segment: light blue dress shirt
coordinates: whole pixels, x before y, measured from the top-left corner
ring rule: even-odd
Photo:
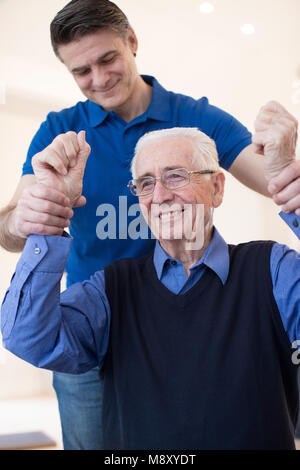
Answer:
[[[99,271],[89,280],[72,286],[60,295],[60,282],[68,257],[72,242],[72,237],[48,237],[33,235],[29,237],[2,305],[1,325],[4,345],[15,354],[37,366],[63,372],[82,373],[96,366],[101,366],[107,350],[109,339],[110,315],[110,307],[106,296],[104,271]],[[154,264],[158,278],[171,292],[181,295],[188,291],[201,277],[207,268],[213,270],[224,285],[228,277],[230,261],[227,244],[215,228],[213,238],[203,256],[190,270],[190,277],[186,276],[183,265],[177,260],[170,258],[157,241],[154,254]],[[299,325],[300,315],[300,257],[298,253],[284,245],[275,243],[272,249],[270,260],[270,269],[273,285],[274,296],[286,332],[292,344],[300,337]],[[294,215],[280,214],[300,239],[299,219]]]

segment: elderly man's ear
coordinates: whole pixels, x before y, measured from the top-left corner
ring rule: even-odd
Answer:
[[[213,191],[212,196],[212,205],[215,209],[216,208],[220,206],[223,200],[224,193],[225,177],[224,173],[220,171],[217,172],[211,176],[212,186]]]

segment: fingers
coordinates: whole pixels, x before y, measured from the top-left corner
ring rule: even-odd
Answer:
[[[23,191],[13,215],[13,233],[25,239],[29,234],[56,235],[61,235],[64,228],[70,226],[70,220],[73,215],[73,211],[69,206],[70,201],[62,193],[42,185],[38,184],[27,188]]]
[[[261,132],[256,132],[252,137],[252,143],[258,148],[263,148],[268,138],[268,131],[259,131]]]
[[[36,172],[41,168],[54,168],[60,175],[65,176],[67,175],[69,168],[73,168],[77,163],[78,156],[80,149],[76,133],[71,131],[70,132],[63,134],[57,136],[50,145],[41,152],[34,156],[32,160],[32,165],[35,172]]]
[[[255,132],[252,137],[252,141],[255,146],[258,154],[263,152],[267,157],[269,154],[269,149],[273,150],[271,156],[275,161],[275,156],[279,163],[284,163],[280,154],[285,152],[294,155],[296,144],[296,140],[295,127],[290,123],[292,122],[284,118],[279,118],[272,126],[263,128],[263,125],[259,125],[260,130]]]
[[[298,194],[297,196],[289,200],[287,204],[286,204],[282,207],[282,211],[288,213],[296,212],[296,215],[300,215],[300,195]]]
[[[295,160],[295,156],[297,139],[297,132],[298,124],[296,119],[281,105],[275,101],[271,101],[261,108],[259,113],[255,122],[255,132],[252,139],[256,153],[264,155],[264,166],[265,176],[268,181],[272,180],[276,176],[280,174],[284,168],[289,166]]]
[[[57,136],[52,143],[53,149],[57,152],[59,156],[63,156],[66,162],[67,162],[66,169],[71,168],[75,166],[77,162],[77,157],[80,149],[78,143],[77,138],[77,134],[71,131],[70,132]]]
[[[32,196],[36,198],[41,199],[55,203],[61,206],[66,206],[66,207],[70,205],[70,201],[68,197],[67,197],[61,192],[57,190],[42,184],[36,184],[24,189],[22,195],[23,197]]]
[[[274,194],[273,199],[276,203],[277,205],[281,205],[283,211],[290,211],[295,210],[295,207],[290,204],[291,201],[296,197],[300,195],[300,178],[297,178],[297,179],[284,188],[283,190],[276,194]]]
[[[276,101],[272,100],[274,101],[270,101],[260,109],[260,114],[262,114],[275,115],[275,114],[284,116],[292,120],[296,123],[298,123],[297,122],[296,118],[285,109],[281,104]]]
[[[284,126],[290,129],[291,132],[297,133],[298,123],[296,118],[291,114],[279,103],[275,101],[271,101],[261,108],[255,121],[255,131],[258,132],[265,131],[269,129],[274,125],[279,123]]]
[[[69,226],[70,222],[69,218],[65,218],[51,215],[45,212],[39,212],[31,209],[27,207],[23,208],[22,217],[23,221],[29,223],[34,224],[38,224],[59,229],[63,229]]]
[[[298,160],[293,162],[288,166],[280,172],[280,174],[271,180],[268,187],[269,191],[272,195],[274,201],[277,205],[282,206],[282,211],[289,213],[295,211],[297,215],[300,215],[300,161]]]
[[[256,119],[255,124],[255,130],[257,133],[269,130],[272,126],[277,126],[286,128],[290,129],[291,132],[296,132],[297,130],[294,120],[293,120],[288,117],[284,115],[278,115],[274,116],[266,114],[262,114]]]
[[[60,218],[67,220],[73,217],[73,213],[70,207],[57,204],[48,200],[40,199],[33,197],[28,201],[20,199],[20,205],[38,213],[47,214],[55,217]]]
[[[36,224],[29,222],[24,222],[22,226],[22,230],[26,235],[21,238],[26,238],[30,235],[35,235],[33,234],[48,236],[60,236],[63,234],[64,230],[56,227],[47,226],[42,224]]]
[[[70,204],[74,205],[74,200],[76,203],[76,207],[82,207],[86,203],[85,199],[79,199],[82,191],[82,183],[87,159],[91,151],[91,146],[85,141],[85,131],[80,131],[78,134],[71,132],[57,136],[52,143],[43,151],[33,157],[32,164],[37,182],[43,185],[58,189],[69,196],[70,200]],[[31,194],[39,198],[45,198],[40,194]],[[52,197],[48,194],[46,200]]]
[[[25,210],[17,206],[14,212],[13,217],[14,220],[10,223],[13,225],[13,230],[10,229],[10,232],[16,235],[21,238],[27,238],[30,234],[51,235],[61,235],[64,229],[70,225],[70,220],[66,219],[60,219],[59,217],[59,222],[55,220],[46,214],[38,213],[29,210],[23,211]]]
[[[279,196],[281,191],[300,177],[300,163],[298,159],[289,165],[281,171],[279,175],[272,179],[270,181],[268,189],[271,194]]]
[[[74,202],[73,207],[75,208],[80,207],[84,207],[82,206],[86,205],[86,201],[87,202],[85,197],[83,196],[81,196]]]
[[[52,168],[53,169],[62,176],[66,176],[68,172],[68,165],[66,157],[62,153],[58,154],[53,148],[47,147],[45,150],[35,155],[32,159],[32,165],[35,175],[39,175],[41,170]]]
[[[77,136],[77,141],[80,149],[84,146],[86,142],[85,138],[86,136],[86,132],[83,130],[79,132]]]
[[[87,159],[90,155],[91,149],[90,145],[86,142],[85,138],[86,134],[85,131],[80,131],[77,137],[78,144],[80,149],[78,157],[78,163],[80,167],[84,169],[86,164]]]

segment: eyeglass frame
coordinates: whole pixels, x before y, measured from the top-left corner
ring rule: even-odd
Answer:
[[[188,186],[190,183],[190,176],[193,174],[213,174],[217,172],[214,170],[199,170],[191,171],[193,170],[188,170],[185,168],[174,168],[176,169],[172,169],[165,171],[162,172],[162,174],[170,172],[168,171],[184,170],[186,171],[189,177],[187,183],[182,186],[179,186],[175,188],[169,188],[162,182],[163,186],[167,189],[173,190],[174,189],[179,189]],[[131,194],[137,197],[143,197],[148,196],[153,194],[155,189],[156,183],[157,181],[162,180],[162,176],[158,177],[146,176],[145,177],[139,178],[140,179],[144,179],[148,178],[153,180],[155,183],[152,192],[142,195],[134,194],[132,190],[133,184],[130,183],[134,183],[132,182],[139,180],[137,179],[133,179],[128,182],[127,187],[130,190]]]

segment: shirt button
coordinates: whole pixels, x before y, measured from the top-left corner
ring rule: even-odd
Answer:
[[[293,225],[296,229],[299,225],[299,224],[297,220],[295,220],[293,221]]]
[[[36,255],[40,254],[41,253],[41,249],[37,247],[36,247],[34,251]]]
[[[178,265],[177,264],[177,262],[173,260],[172,262],[171,260],[171,265],[174,266]]]

